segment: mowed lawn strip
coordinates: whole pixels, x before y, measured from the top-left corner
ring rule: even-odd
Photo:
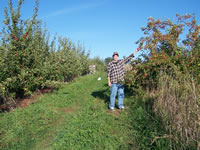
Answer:
[[[72,83],[66,85],[61,89],[56,92],[43,95],[36,99],[34,103],[25,108],[20,108],[7,114],[1,114],[0,119],[0,149],[131,149],[133,146],[133,139],[130,135],[131,130],[129,127],[129,122],[127,118],[127,112],[118,110],[114,112],[108,112],[107,106],[109,99],[109,89],[106,85],[107,81],[105,73],[96,73],[98,74],[85,76],[77,79]],[[102,80],[97,80],[99,76]]]

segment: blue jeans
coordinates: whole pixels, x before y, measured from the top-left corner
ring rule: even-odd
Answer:
[[[110,95],[110,101],[109,108],[114,108],[115,106],[115,101],[116,95],[118,92],[118,106],[120,109],[123,105],[124,93],[124,86],[120,84],[112,84],[110,90],[111,94]]]

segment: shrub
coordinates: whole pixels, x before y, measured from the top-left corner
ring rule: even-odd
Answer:
[[[96,65],[96,71],[103,71],[103,73],[106,69],[106,65],[104,61],[103,59],[102,61],[102,59],[98,57],[94,57],[93,59],[90,59],[90,64],[92,65]]]
[[[53,89],[58,87],[57,82],[64,81],[70,82],[76,77],[86,74],[88,71],[89,60],[88,59],[89,55],[81,45],[75,46],[75,44],[66,38],[59,38],[58,42],[56,40],[56,36],[50,43],[49,40],[49,36],[46,29],[43,30],[42,21],[37,19],[37,14],[38,10],[39,0],[35,0],[35,6],[32,18],[25,20],[20,20],[20,10],[24,0],[18,0],[17,11],[14,10],[12,0],[9,0],[8,5],[9,9],[5,8],[4,15],[5,13],[5,18],[4,22],[5,26],[2,30],[2,33],[0,47],[0,104],[4,103],[8,107],[15,104],[15,99],[32,94],[35,90],[45,88],[53,88]],[[55,43],[59,43],[58,44],[58,49]]]
[[[126,85],[132,93],[136,93],[142,96],[154,99],[152,106],[154,109],[153,111],[164,119],[164,125],[172,145],[176,149],[185,149],[185,147],[193,148],[197,148],[199,143],[199,130],[200,126],[199,121],[200,116],[199,111],[199,97],[200,91],[198,90],[200,78],[199,73],[200,55],[199,51],[200,39],[200,26],[196,22],[195,17],[189,14],[181,16],[177,14],[176,19],[176,24],[169,20],[170,19],[161,21],[160,19],[156,20],[151,17],[148,20],[147,26],[142,28],[146,37],[141,38],[138,42],[141,49],[143,49],[142,60],[137,60],[132,63],[132,70],[127,73],[126,80]],[[180,35],[184,33],[187,37],[183,40]],[[194,122],[191,123],[192,119]]]

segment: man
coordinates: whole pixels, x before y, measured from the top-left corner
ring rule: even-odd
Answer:
[[[128,63],[140,49],[141,48],[137,48],[137,50],[132,54],[128,57],[124,59],[120,60],[118,60],[119,55],[118,52],[114,52],[112,56],[113,58],[113,60],[107,64],[107,70],[108,84],[110,88],[110,101],[109,108],[110,110],[114,110],[115,106],[115,98],[118,91],[118,105],[119,109],[123,110],[124,108],[123,102],[124,96],[124,88],[123,84],[124,80],[124,64]]]

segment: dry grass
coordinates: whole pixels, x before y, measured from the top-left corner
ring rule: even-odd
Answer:
[[[165,128],[169,131],[170,137],[172,136],[173,138],[169,138],[178,142],[180,142],[180,141],[186,144],[187,145],[193,145],[198,148],[199,143],[200,139],[200,112],[199,105],[200,91],[198,87],[195,83],[195,82],[190,75],[184,75],[180,73],[176,73],[175,75],[169,75],[163,74],[160,79],[158,89],[155,91],[151,91],[151,96],[153,95],[156,100],[154,104],[154,110],[160,115],[161,115],[165,123]]]

